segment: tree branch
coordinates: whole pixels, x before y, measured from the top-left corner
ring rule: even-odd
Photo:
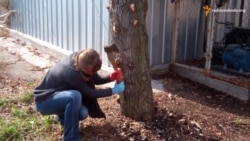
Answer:
[[[11,14],[12,13],[16,12],[16,10],[11,10],[6,13],[2,15],[0,15],[0,18],[3,18],[4,16],[4,20],[2,21],[0,21],[0,24],[6,24],[6,22],[8,18]]]

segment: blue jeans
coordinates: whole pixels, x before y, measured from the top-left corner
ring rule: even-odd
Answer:
[[[79,132],[79,120],[82,120],[88,117],[88,112],[87,108],[83,105],[82,104],[82,97],[80,92],[75,90],[66,90],[64,91],[56,92],[55,94],[49,97],[45,100],[41,102],[37,102],[36,104],[36,108],[41,114],[46,115],[57,114],[61,121],[65,121],[63,122],[64,128],[64,141],[80,141]]]

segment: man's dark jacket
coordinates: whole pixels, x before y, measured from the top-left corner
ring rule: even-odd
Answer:
[[[60,62],[54,65],[47,73],[45,77],[39,86],[34,89],[34,92],[35,102],[40,102],[44,100],[49,96],[55,94],[55,92],[66,90],[78,90],[82,95],[82,102],[88,109],[90,117],[97,118],[105,117],[105,115],[100,108],[100,107],[97,101],[97,98],[105,97],[110,96],[112,95],[112,91],[111,88],[101,89],[95,89],[95,84],[102,84],[110,82],[110,80],[108,76],[100,76],[100,75],[96,73],[90,76],[90,78],[87,82],[83,80],[81,75],[82,75],[80,71],[76,71],[74,67],[74,61],[75,55],[78,53],[73,53]]]

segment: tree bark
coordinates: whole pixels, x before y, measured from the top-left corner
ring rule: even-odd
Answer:
[[[120,59],[119,64],[123,72],[126,88],[124,92],[120,97],[121,110],[122,114],[133,119],[138,120],[146,120],[151,118],[154,112],[153,94],[151,84],[150,70],[148,54],[148,38],[146,30],[146,23],[145,19],[148,6],[147,4],[147,0],[110,0],[109,3],[108,9],[110,13],[110,21],[111,27],[112,43],[116,45],[118,50]]]

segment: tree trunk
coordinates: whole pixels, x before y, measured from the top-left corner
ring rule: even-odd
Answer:
[[[111,0],[108,7],[110,14],[110,19],[112,39],[112,43],[116,45],[119,53],[120,61],[119,59],[120,66],[123,72],[126,88],[124,92],[120,97],[121,110],[122,114],[135,120],[146,120],[151,118],[154,112],[153,94],[151,84],[150,69],[148,55],[148,38],[146,30],[146,24],[145,19],[148,6],[147,4],[147,0]]]

